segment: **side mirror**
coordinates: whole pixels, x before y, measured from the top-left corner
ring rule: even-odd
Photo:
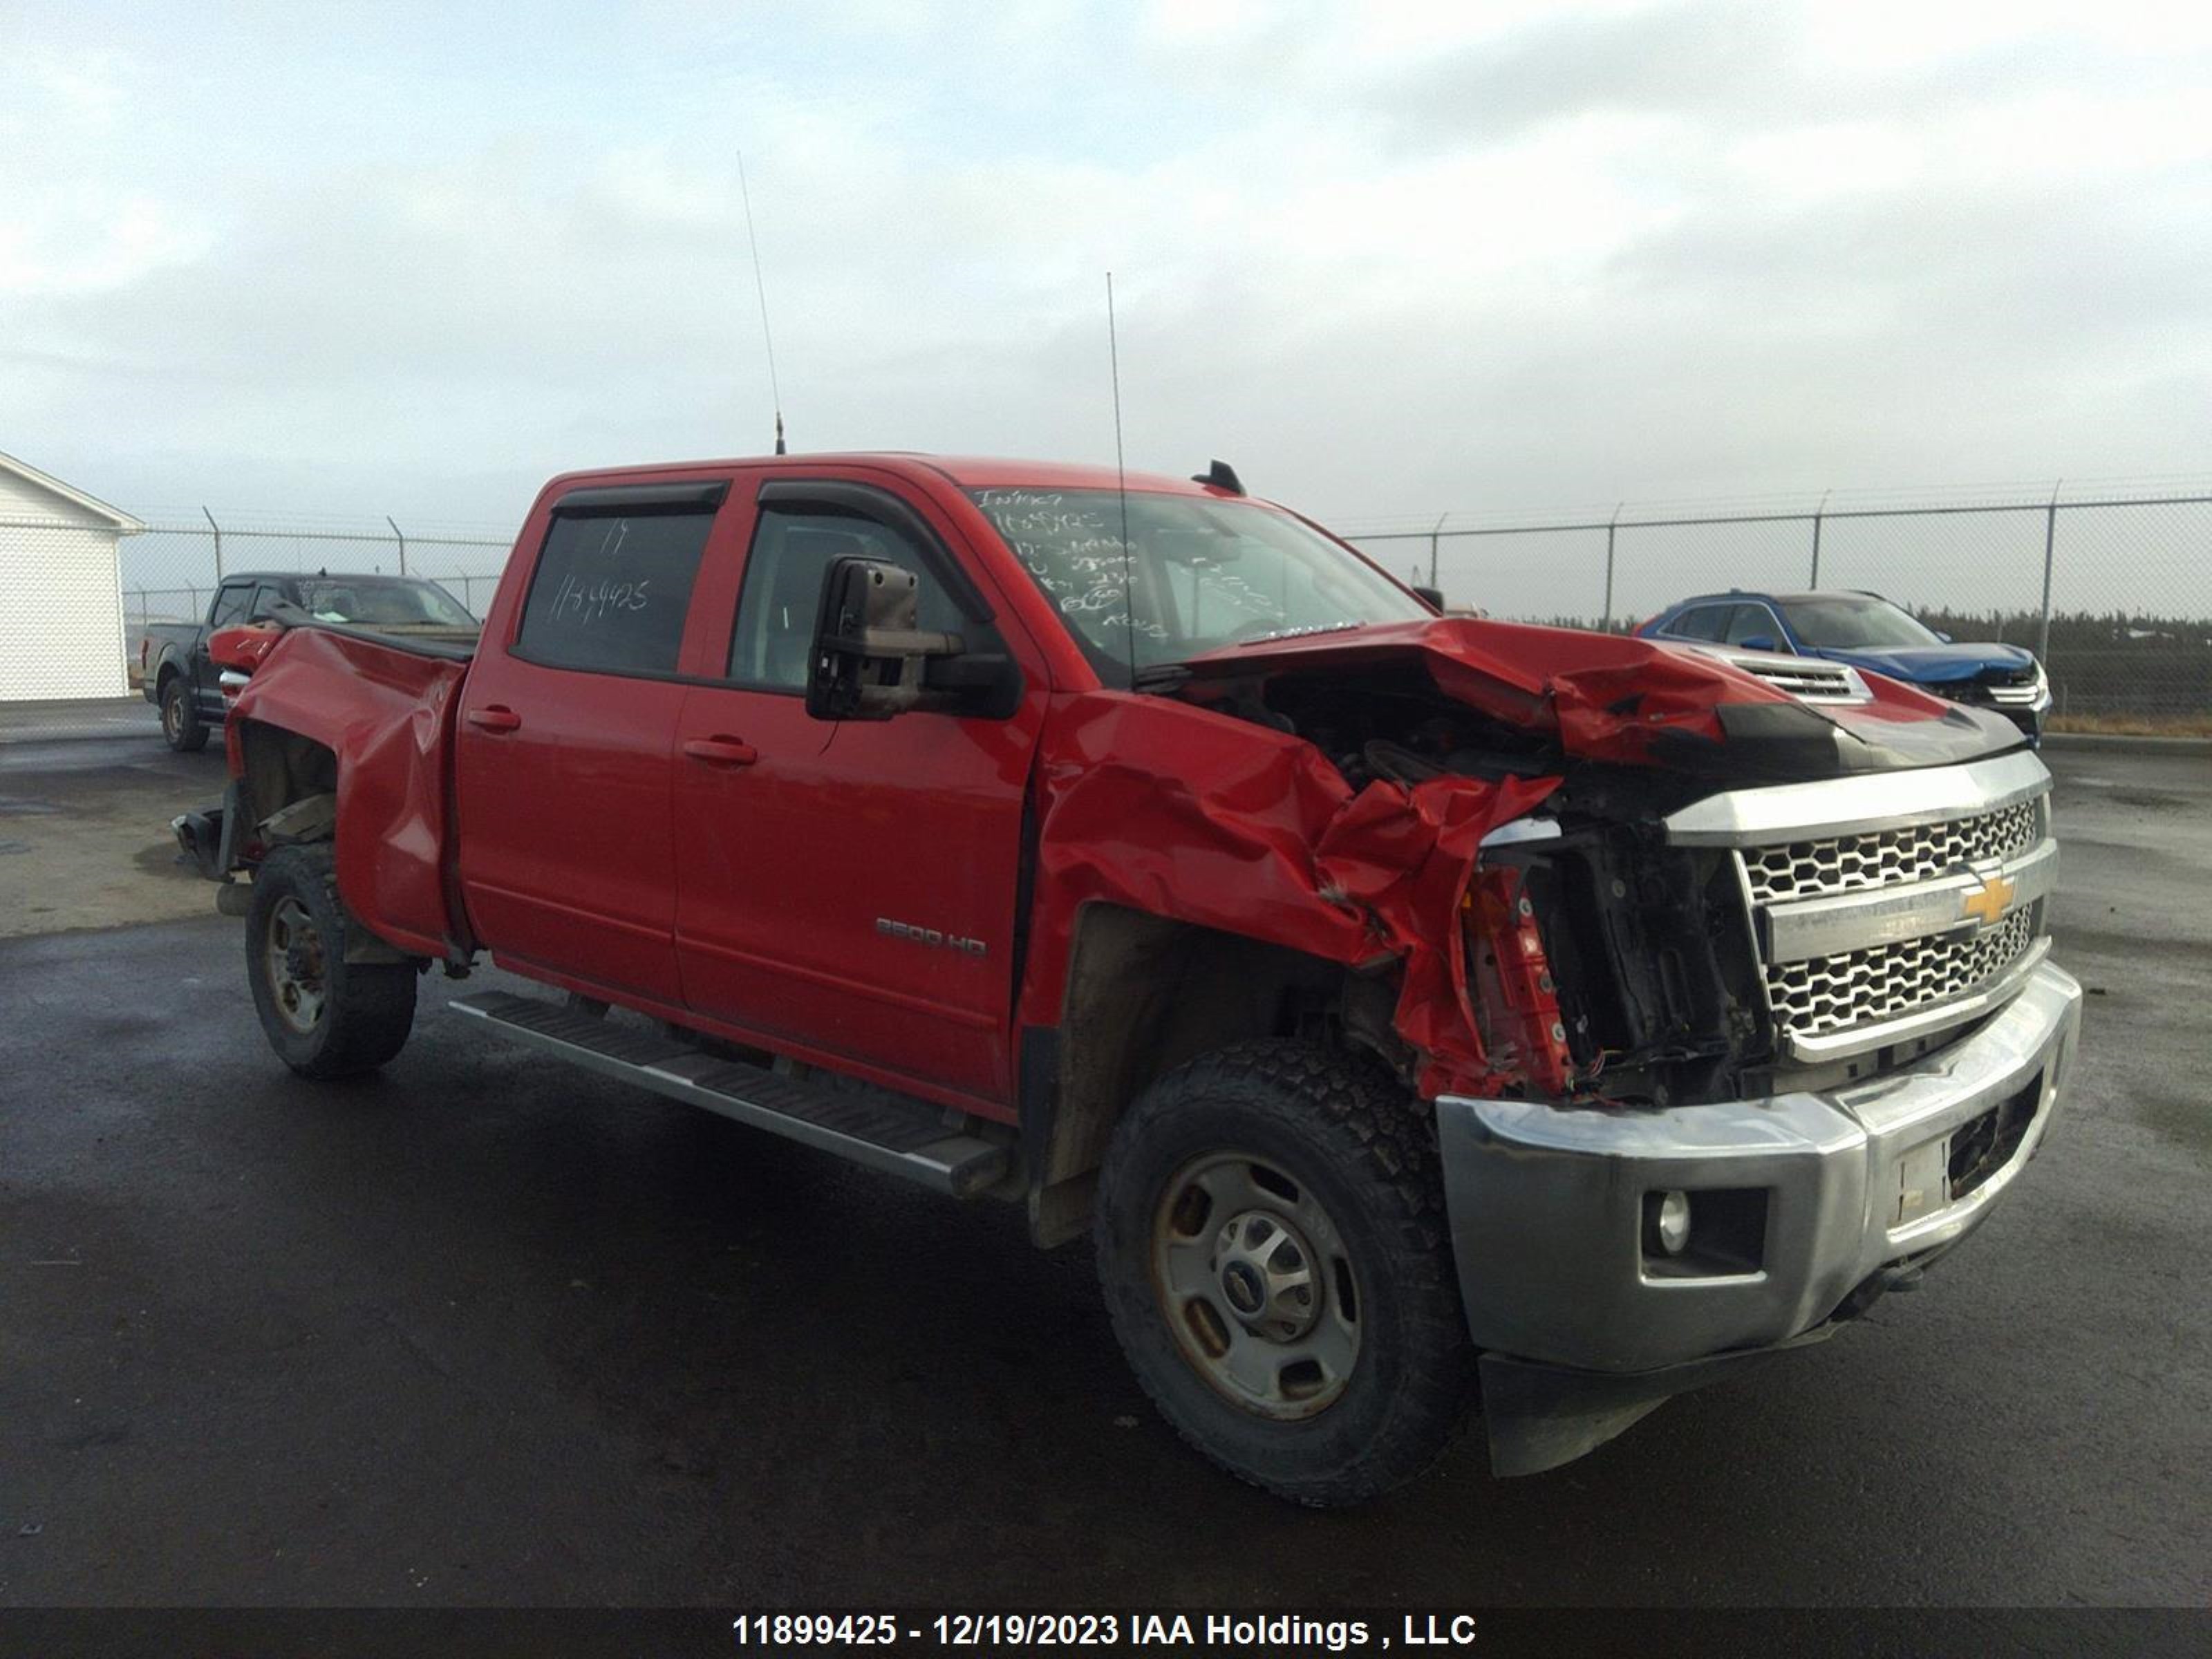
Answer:
[[[1945,644],[1954,643],[1954,636],[1947,632],[1936,631],[1936,635],[1939,641]]]
[[[1784,653],[1785,649],[1771,636],[1761,634],[1747,636],[1739,643],[1746,650],[1773,653]]]
[[[1410,590],[1441,614],[1445,609],[1445,596],[1440,588],[1414,584]]]
[[[923,668],[929,660],[958,656],[965,647],[960,635],[918,629],[919,591],[915,573],[892,562],[850,556],[834,559],[825,571],[816,617],[805,697],[808,715],[821,720],[886,720],[919,706],[924,698]]]

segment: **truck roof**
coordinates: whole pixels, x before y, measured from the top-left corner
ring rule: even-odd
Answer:
[[[589,469],[560,475],[551,482],[558,485],[609,481],[647,473],[801,464],[866,465],[913,477],[932,472],[964,489],[995,487],[1075,489],[1113,489],[1124,482],[1131,490],[1231,499],[1230,492],[1200,483],[1193,478],[1136,471],[1122,476],[1113,467],[1019,459],[954,456],[903,451],[861,451],[686,460]]]

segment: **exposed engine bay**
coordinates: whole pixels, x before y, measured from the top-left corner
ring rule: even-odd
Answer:
[[[1773,1052],[1746,906],[1727,854],[1667,846],[1659,826],[1663,816],[1712,791],[1714,783],[1674,771],[1572,758],[1552,734],[1516,726],[1446,696],[1416,664],[1381,662],[1352,672],[1290,673],[1200,682],[1178,690],[1183,700],[1298,737],[1316,746],[1353,790],[1381,781],[1409,786],[1444,776],[1561,780],[1536,815],[1547,833],[1485,848],[1465,906],[1474,1014],[1491,1063],[1526,1079],[1519,1092],[1655,1105],[1741,1096]]]
[[[1183,700],[1299,737],[1316,745],[1355,790],[1381,778],[1407,785],[1450,774],[1487,779],[1548,776],[1561,771],[1565,757],[1554,739],[1498,720],[1444,696],[1419,665],[1408,663],[1386,663],[1353,672],[1267,675],[1237,680],[1197,682],[1182,690]]]

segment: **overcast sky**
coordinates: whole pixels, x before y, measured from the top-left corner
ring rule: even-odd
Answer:
[[[1180,1],[1152,6],[653,3],[522,9],[10,2],[0,16],[0,447],[113,501],[511,522],[545,474],[585,465],[762,452],[772,409],[738,181],[744,153],[793,447],[897,447],[1113,460],[1102,273],[1115,270],[1129,465],[1182,473],[1224,455],[1257,490],[1336,518],[1990,480],[2205,471],[2212,398],[2212,8],[2201,3],[1466,4],[1401,9]]]

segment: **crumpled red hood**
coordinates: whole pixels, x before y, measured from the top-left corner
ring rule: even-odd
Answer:
[[[1875,675],[1867,678],[1875,700],[1850,709],[1809,708],[1787,692],[1719,659],[1632,636],[1449,617],[1233,646],[1194,658],[1186,665],[1198,680],[1417,661],[1444,695],[1500,720],[1540,733],[1554,733],[1568,755],[1630,763],[1669,764],[1668,744],[1678,753],[1686,740],[1724,744],[1730,738],[1722,708],[1785,710],[1771,720],[1801,726],[1808,735],[1838,725],[1859,738],[1901,723],[1941,720],[1954,706]]]

